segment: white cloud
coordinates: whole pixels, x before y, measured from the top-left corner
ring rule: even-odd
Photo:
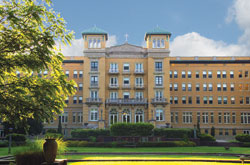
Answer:
[[[232,6],[228,10],[228,14],[225,20],[228,23],[235,21],[238,25],[243,31],[243,35],[239,37],[239,42],[236,44],[227,44],[222,41],[216,41],[202,36],[198,33],[194,32],[185,34],[186,35],[178,36],[171,43],[171,56],[250,56],[250,13],[249,15],[250,7],[250,0],[235,0]]]
[[[84,54],[83,55],[84,46],[84,42],[82,38],[78,39],[76,39],[71,42],[71,45],[61,45],[61,49],[63,54],[65,55],[63,56],[83,56]],[[117,44],[116,36],[115,35],[111,35],[111,37],[110,35],[106,44],[106,48],[107,47],[113,46]]]
[[[232,45],[234,44],[228,45],[221,41],[215,41],[211,39],[206,38],[195,32],[191,32],[181,36],[177,36],[170,45],[171,52],[170,56],[244,56],[249,55],[247,50],[245,46],[241,45]]]

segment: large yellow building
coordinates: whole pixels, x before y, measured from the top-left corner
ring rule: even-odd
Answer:
[[[76,94],[66,100],[67,106],[64,113],[59,118],[62,123],[64,134],[69,135],[71,130],[75,128],[108,128],[111,124],[119,122],[149,122],[158,127],[193,128],[199,121],[202,132],[209,133],[212,126],[216,128],[216,137],[231,137],[239,133],[243,133],[250,134],[250,57],[204,57],[170,57],[169,40],[172,34],[167,31],[158,27],[146,33],[145,40],[147,44],[146,48],[125,43],[117,46],[106,47],[106,42],[108,39],[108,33],[96,27],[95,27],[82,32],[84,43],[84,55],[66,57],[63,63],[63,67],[67,76],[71,79],[75,80],[78,85]],[[57,128],[58,124],[58,120],[45,125],[45,128]]]

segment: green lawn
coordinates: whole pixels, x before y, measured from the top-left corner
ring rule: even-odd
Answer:
[[[70,147],[69,146],[68,151],[73,150],[71,151],[75,150],[78,152],[97,152],[101,153],[110,152],[114,153],[118,152],[169,152],[188,153],[229,153],[246,154],[250,154],[250,148],[244,147],[230,147],[230,149],[229,150],[225,150],[224,147],[211,147],[204,146],[200,147],[165,147],[153,148],[155,147],[147,148],[105,148],[85,147]]]
[[[227,153],[246,154],[250,154],[250,148],[244,147],[230,147],[230,150],[225,150],[224,147],[172,147],[146,148],[105,148],[85,147],[68,147],[68,151],[71,151],[75,150],[78,152],[97,152],[101,153],[110,152],[114,153],[127,152],[141,152],[139,153],[148,152],[168,152],[187,153]],[[26,149],[25,145],[21,147],[12,147],[12,153],[14,153],[18,151],[25,151]],[[8,155],[8,147],[3,147],[5,148],[0,148],[0,156]]]

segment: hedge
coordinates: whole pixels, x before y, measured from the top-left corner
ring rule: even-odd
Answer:
[[[209,141],[213,142],[217,140],[211,135],[207,134],[199,134],[199,136],[198,136],[200,139],[200,141]]]
[[[21,134],[13,133],[11,134],[12,140],[12,141],[17,142],[25,142],[26,140],[26,139],[25,135]],[[10,140],[9,139],[10,134],[9,133],[6,137],[6,140]]]
[[[67,141],[68,147],[110,147],[128,147],[128,145],[136,145],[136,147],[193,147],[197,145],[194,142],[188,141],[187,142],[183,141],[171,141],[153,142],[141,142],[137,143],[123,142],[96,142],[78,141]]]
[[[245,142],[240,146],[245,147],[250,147],[250,142]]]
[[[8,147],[8,141],[4,140],[6,141],[0,141],[0,147]]]
[[[154,131],[154,136],[161,136],[167,138],[193,138],[193,129],[176,128],[155,128]]]
[[[113,136],[150,136],[152,135],[154,126],[152,124],[148,123],[116,123],[118,124],[113,124],[110,129],[112,137]]]
[[[244,142],[250,142],[250,135],[246,134],[238,134],[240,135],[236,135],[235,138],[237,141]]]
[[[94,137],[96,138],[100,136],[110,136],[110,130],[98,129],[95,130],[91,129],[75,129],[71,131],[71,134],[72,138],[85,138]]]

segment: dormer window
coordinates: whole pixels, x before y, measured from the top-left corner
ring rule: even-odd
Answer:
[[[93,37],[89,38],[88,42],[89,41],[88,43],[89,47],[90,48],[101,48],[101,39],[99,38],[91,38]]]
[[[162,38],[157,38],[153,39],[153,48],[165,48],[165,40]]]

